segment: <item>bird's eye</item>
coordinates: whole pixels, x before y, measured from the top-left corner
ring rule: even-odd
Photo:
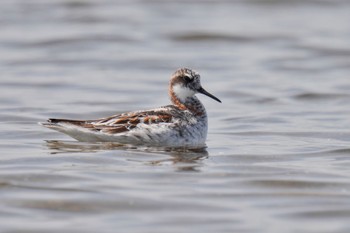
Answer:
[[[190,77],[186,76],[184,78],[186,82],[191,82],[192,80]]]

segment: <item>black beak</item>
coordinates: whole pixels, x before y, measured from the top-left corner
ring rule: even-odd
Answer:
[[[211,94],[201,87],[198,91],[197,89],[198,92],[207,96],[221,103],[221,102],[218,98]]]

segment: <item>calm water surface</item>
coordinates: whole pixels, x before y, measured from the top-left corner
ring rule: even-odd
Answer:
[[[5,1],[0,2],[0,227],[0,232],[160,232],[294,232],[303,233],[350,232],[350,2],[345,0],[271,1],[264,0],[210,1],[103,1],[57,0]],[[145,109],[168,104],[167,86],[170,75],[181,66],[192,67],[201,73],[203,87],[223,100],[220,104],[204,96],[200,96],[209,114],[209,132],[206,150],[185,151],[100,144],[79,143],[68,137],[35,124],[49,117],[82,118],[96,118],[130,110]]]

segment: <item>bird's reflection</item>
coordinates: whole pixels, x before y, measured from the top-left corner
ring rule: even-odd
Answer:
[[[50,140],[46,140],[46,145],[50,150],[50,154],[71,153],[82,153],[80,152],[94,153],[100,151],[118,149],[131,149],[131,147],[130,146],[114,143],[89,143],[76,141],[72,141]]]
[[[206,147],[186,148],[155,147],[152,147],[129,145],[108,142],[100,143],[89,143],[74,141],[69,141],[47,140],[46,145],[49,150],[49,154],[72,153],[96,153],[100,151],[118,150],[131,151],[135,151],[140,152],[162,154],[168,155],[168,157],[164,159],[156,160],[152,161],[148,161],[147,164],[156,165],[160,165],[165,163],[182,164],[177,168],[183,171],[189,171],[196,170],[196,167],[201,160],[207,158],[209,154],[206,149]]]
[[[207,158],[209,154],[208,153],[205,147],[201,147],[203,148],[167,148],[166,153],[171,156],[170,157],[170,158],[158,160],[151,161],[150,164],[155,165],[160,165],[169,162],[177,165],[177,170],[180,171],[198,171],[198,170],[201,160]]]

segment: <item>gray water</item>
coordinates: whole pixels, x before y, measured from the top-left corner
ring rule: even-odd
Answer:
[[[250,232],[303,233],[350,232],[350,2],[343,0],[274,0],[146,1],[20,0],[16,1],[0,1],[0,232],[12,233],[16,232],[153,232]],[[131,110],[146,109],[168,104],[167,85],[171,74],[178,68],[184,66],[193,68],[201,74],[203,87],[221,99],[223,103],[218,103],[204,96],[199,96],[205,105],[209,115],[209,130],[206,151],[180,151],[152,148],[80,143],[66,136],[39,126],[37,122],[53,117],[80,119],[97,118]]]

